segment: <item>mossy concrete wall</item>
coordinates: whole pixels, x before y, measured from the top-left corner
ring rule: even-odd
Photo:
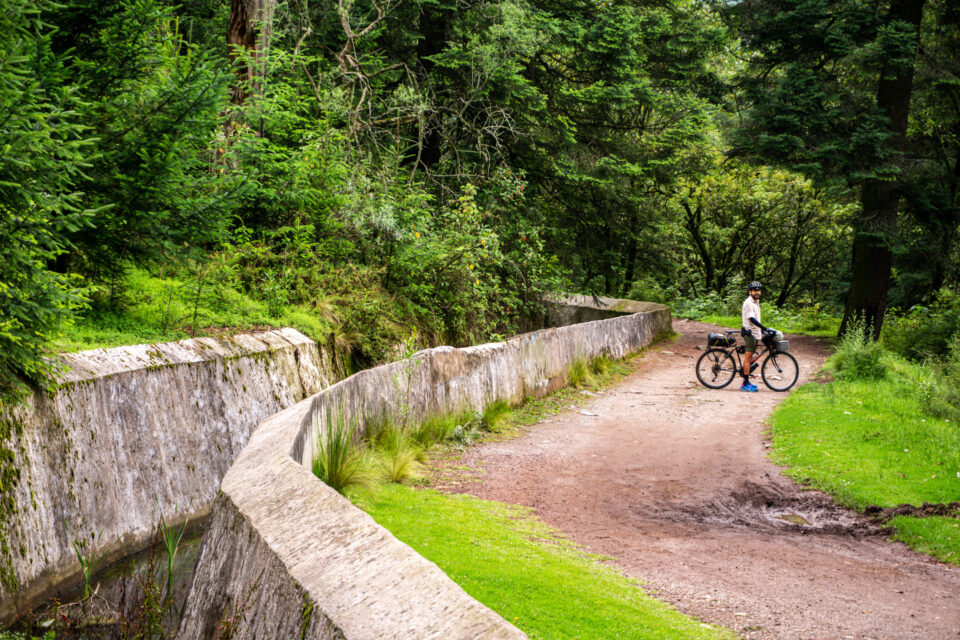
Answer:
[[[362,371],[264,421],[225,476],[201,548],[178,637],[182,640],[212,639],[223,621],[231,621],[234,639],[272,638],[429,639],[521,638],[525,636],[492,611],[475,601],[440,571],[312,475],[309,469],[318,430],[324,427],[327,415],[341,415],[361,432],[367,423],[403,413],[414,420],[433,413],[482,408],[495,400],[517,401],[562,387],[572,362],[604,355],[621,357],[643,348],[672,329],[669,309],[658,305],[643,312],[526,334],[504,342],[461,349],[442,347],[419,352],[413,358]]]
[[[6,436],[0,444],[0,466],[11,473],[2,487],[0,620],[8,620],[30,602],[76,585],[80,566],[70,544],[75,540],[87,541],[89,551],[105,555],[104,564],[143,548],[153,536],[160,512],[172,522],[208,516],[222,478],[260,421],[331,384],[334,378],[327,360],[316,344],[295,330],[287,329],[223,339],[202,338],[173,343],[101,349],[61,356],[69,368],[55,393],[34,394],[27,405],[8,410],[3,417]]]

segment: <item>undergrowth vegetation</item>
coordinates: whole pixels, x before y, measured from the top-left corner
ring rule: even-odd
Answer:
[[[498,433],[503,423],[512,413],[511,405],[501,400],[488,405],[483,412],[467,410],[449,414],[432,415],[414,424],[404,425],[390,418],[367,425],[364,435],[359,433],[356,424],[349,425],[340,411],[335,418],[329,410],[323,420],[314,415],[314,430],[316,434],[316,449],[312,464],[313,474],[342,494],[350,496],[375,491],[383,483],[411,484],[422,480],[428,450],[436,445],[467,446],[487,435]]]
[[[235,331],[292,326],[318,341],[325,342],[335,327],[335,314],[320,314],[307,306],[289,306],[271,311],[267,304],[243,293],[223,280],[208,278],[201,279],[187,270],[153,275],[145,269],[131,268],[125,274],[122,287],[112,293],[105,289],[94,296],[86,313],[64,328],[56,346],[61,352],[149,342],[169,341],[220,332],[224,328]]]
[[[854,321],[849,328],[846,334],[840,339],[832,359],[832,366],[840,377],[853,380],[877,380],[885,378],[889,367],[886,354],[881,344],[871,339],[862,323]]]
[[[747,295],[745,279],[735,277],[721,292],[711,291],[693,294],[676,286],[660,287],[648,280],[639,281],[626,295],[628,299],[658,302],[670,306],[673,317],[694,320],[737,328],[741,325],[740,308]],[[840,326],[842,311],[840,307],[817,296],[805,296],[779,306],[774,302],[774,292],[767,290],[762,305],[763,321],[765,325],[773,327],[786,333],[796,333],[824,337],[836,336]]]
[[[336,417],[332,417],[332,410],[328,409],[322,423],[316,414],[313,420],[313,429],[316,435],[316,449],[312,464],[313,474],[333,489],[342,494],[352,488],[369,489],[374,487],[375,478],[371,470],[371,460],[365,448],[355,445],[356,422],[348,423],[342,410],[337,412]]]
[[[904,311],[893,309],[885,321],[881,336],[881,340],[885,348],[911,360],[920,360],[930,358],[943,358],[948,352],[951,341],[960,336],[960,293],[945,288],[940,290],[929,305],[916,305]]]

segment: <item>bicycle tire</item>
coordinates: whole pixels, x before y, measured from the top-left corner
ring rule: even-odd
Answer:
[[[767,355],[763,362],[761,369],[761,374],[764,384],[773,391],[784,392],[792,388],[797,381],[799,374],[799,367],[797,361],[791,354],[784,352],[774,352]]]
[[[723,349],[709,349],[697,360],[696,371],[698,380],[705,386],[712,389],[720,389],[726,387],[734,378],[737,372],[737,367],[732,355]]]

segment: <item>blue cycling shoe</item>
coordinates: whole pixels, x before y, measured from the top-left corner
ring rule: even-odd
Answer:
[[[745,382],[740,388],[741,391],[752,392],[758,392],[758,388],[751,383]]]

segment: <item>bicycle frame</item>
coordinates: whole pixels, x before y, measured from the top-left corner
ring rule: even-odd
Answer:
[[[744,344],[735,344],[728,347],[709,347],[716,349],[722,349],[728,353],[735,354],[737,365],[737,372],[743,372],[743,363],[741,355],[745,353],[746,349]],[[758,343],[758,348],[755,352],[754,362],[759,362],[764,355],[775,352],[773,348],[761,340]],[[740,332],[735,331],[726,331],[728,338],[734,336]],[[736,340],[735,336],[733,339]]]
[[[731,349],[735,354],[737,365],[737,372],[743,372],[743,364],[741,355],[746,353],[745,345],[741,344],[727,348],[729,354]],[[755,353],[754,362],[759,362],[764,355],[773,351],[770,347],[764,344],[758,344],[758,349]]]

